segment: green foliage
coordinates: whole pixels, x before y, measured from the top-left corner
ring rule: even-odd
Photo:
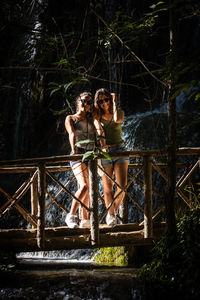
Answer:
[[[78,88],[83,88],[85,84],[89,82],[87,78],[81,77],[77,77],[73,79],[73,81],[65,83],[60,84],[56,82],[51,82],[49,83],[50,97],[51,97],[55,94],[61,95],[65,100],[67,104],[67,107],[64,109],[56,111],[51,109],[54,115],[61,115],[65,113],[67,112],[65,111],[69,111],[73,112],[73,110],[67,98],[69,88],[76,86],[80,87]]]
[[[61,84],[54,82],[50,82],[49,84],[50,88],[50,95],[51,97],[54,93],[58,93],[61,94],[61,95],[66,97],[68,89],[73,86],[78,85],[82,85],[84,82],[84,85],[87,81],[88,83],[88,79],[83,77],[76,77],[78,78],[74,78],[73,81],[66,83]]]
[[[108,247],[104,248],[97,249],[94,257],[94,259],[97,264],[111,266],[127,266],[128,261],[127,260],[127,254],[124,249],[124,247]]]
[[[111,158],[109,154],[107,152],[103,151],[101,147],[94,144],[93,150],[88,151],[83,154],[82,161],[86,161],[84,160],[88,158],[90,159],[94,159],[99,157],[99,154],[101,154],[107,159],[111,160]],[[93,143],[94,141],[95,140],[86,139],[84,140],[82,140],[75,144],[77,147],[77,144],[84,144]],[[102,138],[106,138],[105,137],[101,136],[98,136],[98,139]]]
[[[16,260],[15,257],[14,253],[10,252],[5,252],[1,251],[0,254],[0,275],[2,271],[3,272],[8,272],[12,271],[15,267]]]
[[[200,182],[196,183],[195,185],[193,184],[192,183],[184,188],[185,191],[188,192],[192,199],[191,200],[193,207],[197,208],[200,207]]]
[[[179,220],[177,224],[177,243],[169,247],[167,241],[166,234],[163,238],[155,247],[155,256],[153,262],[149,265],[145,265],[140,269],[139,278],[144,281],[147,287],[152,286],[151,291],[153,294],[153,286],[156,282],[156,288],[160,287],[161,291],[164,285],[170,292],[174,291],[174,295],[183,296],[183,299],[197,299],[200,292],[199,282],[200,274],[200,234],[199,236],[200,228],[200,208],[196,209],[188,212],[181,218]]]

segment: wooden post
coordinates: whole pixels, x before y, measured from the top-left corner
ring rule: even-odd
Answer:
[[[38,167],[38,213],[37,232],[37,242],[38,248],[42,249],[44,248],[45,238],[45,195],[46,178],[45,169],[45,165],[42,163],[40,163]]]
[[[37,217],[38,211],[38,175],[36,174],[31,185],[31,214],[33,217]],[[32,225],[32,228],[36,228],[38,226]]]
[[[143,157],[144,167],[144,238],[152,238],[153,234],[152,212],[152,157],[150,156],[145,156]]]
[[[90,192],[89,190],[90,200],[90,206],[91,210],[90,215],[90,222],[91,230],[90,228],[91,236],[91,244],[94,246],[98,246],[99,244],[99,233],[98,206],[98,189],[97,170],[97,160],[89,160],[89,186]]]
[[[124,199],[120,207],[119,212],[120,210],[120,215],[121,219],[120,223],[125,224],[129,223],[128,222],[128,198],[126,194],[125,195]]]

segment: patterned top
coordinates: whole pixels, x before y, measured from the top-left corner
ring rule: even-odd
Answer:
[[[92,119],[89,119],[85,121],[80,120],[74,121],[74,127],[76,134],[76,142],[77,147],[86,149],[90,150],[93,149],[94,145],[94,134],[95,134],[94,130],[94,126],[92,122]],[[86,143],[79,143],[81,144],[77,143],[84,140],[86,140],[88,139],[92,140],[92,142]]]

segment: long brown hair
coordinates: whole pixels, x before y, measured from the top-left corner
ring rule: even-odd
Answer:
[[[102,109],[98,103],[99,97],[99,95],[104,95],[108,97],[110,101],[110,106],[109,111],[112,115],[113,111],[113,106],[112,97],[110,93],[107,89],[103,88],[101,88],[97,90],[94,97],[94,105],[100,117],[104,114],[104,110]]]

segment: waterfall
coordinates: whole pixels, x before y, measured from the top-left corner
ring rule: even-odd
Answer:
[[[127,150],[146,149],[159,149],[166,145],[167,125],[167,106],[166,104],[161,107],[144,113],[139,113],[125,117],[125,119],[122,128],[122,134]],[[20,254],[20,256],[37,257],[39,258],[44,257],[49,257],[58,259],[77,260],[90,260],[93,252],[92,250],[72,250],[70,251],[62,251],[40,252],[28,254]],[[57,207],[56,204],[51,204],[46,211],[46,226],[66,226],[65,221],[66,213]],[[130,201],[129,206],[129,222],[141,222],[143,219],[143,214],[138,210],[134,204]],[[140,205],[143,205],[143,193],[142,188],[139,184],[135,183],[129,190],[136,200],[137,198]],[[61,193],[57,199],[61,205],[69,209],[73,198],[65,193]],[[67,171],[56,175],[58,179],[64,185],[72,176],[72,171]],[[49,180],[47,181],[48,187],[48,191],[52,194],[53,198],[58,193],[60,188],[53,182]],[[181,93],[177,98],[177,113],[181,111],[185,101],[186,97],[185,93]],[[156,189],[161,189],[163,182],[157,177],[154,178]],[[75,179],[68,187],[74,194],[77,189],[77,184]],[[104,205],[99,204],[100,215],[105,210]],[[158,125],[155,131],[152,127],[153,118]],[[99,188],[101,195],[103,195],[103,187],[100,179]],[[51,201],[51,197],[47,197],[47,203]],[[131,159],[132,163],[137,162],[137,159]],[[156,201],[160,201],[155,197],[156,200],[153,207],[156,208]],[[184,140],[184,144],[186,147],[188,141]],[[163,125],[164,119],[166,127]],[[159,121],[162,116],[162,122]],[[160,182],[162,182],[161,187]]]
[[[32,143],[31,134],[34,131],[32,121],[34,119],[32,110],[33,104],[33,86],[35,75],[34,71],[30,68],[35,66],[35,59],[37,52],[38,42],[41,38],[41,31],[43,26],[40,20],[40,14],[44,11],[47,0],[41,0],[33,3],[31,7],[27,2],[25,4],[27,12],[24,18],[24,32],[20,34],[18,39],[14,41],[13,52],[9,62],[10,66],[14,66],[18,65],[20,68],[13,71],[7,71],[5,78],[9,83],[12,88],[8,89],[5,93],[5,97],[4,116],[12,116],[12,121],[8,122],[8,125],[6,129],[6,138],[9,140],[8,159],[15,159],[21,157],[25,157],[27,153],[31,153],[33,147]],[[22,68],[27,67],[27,70]]]

